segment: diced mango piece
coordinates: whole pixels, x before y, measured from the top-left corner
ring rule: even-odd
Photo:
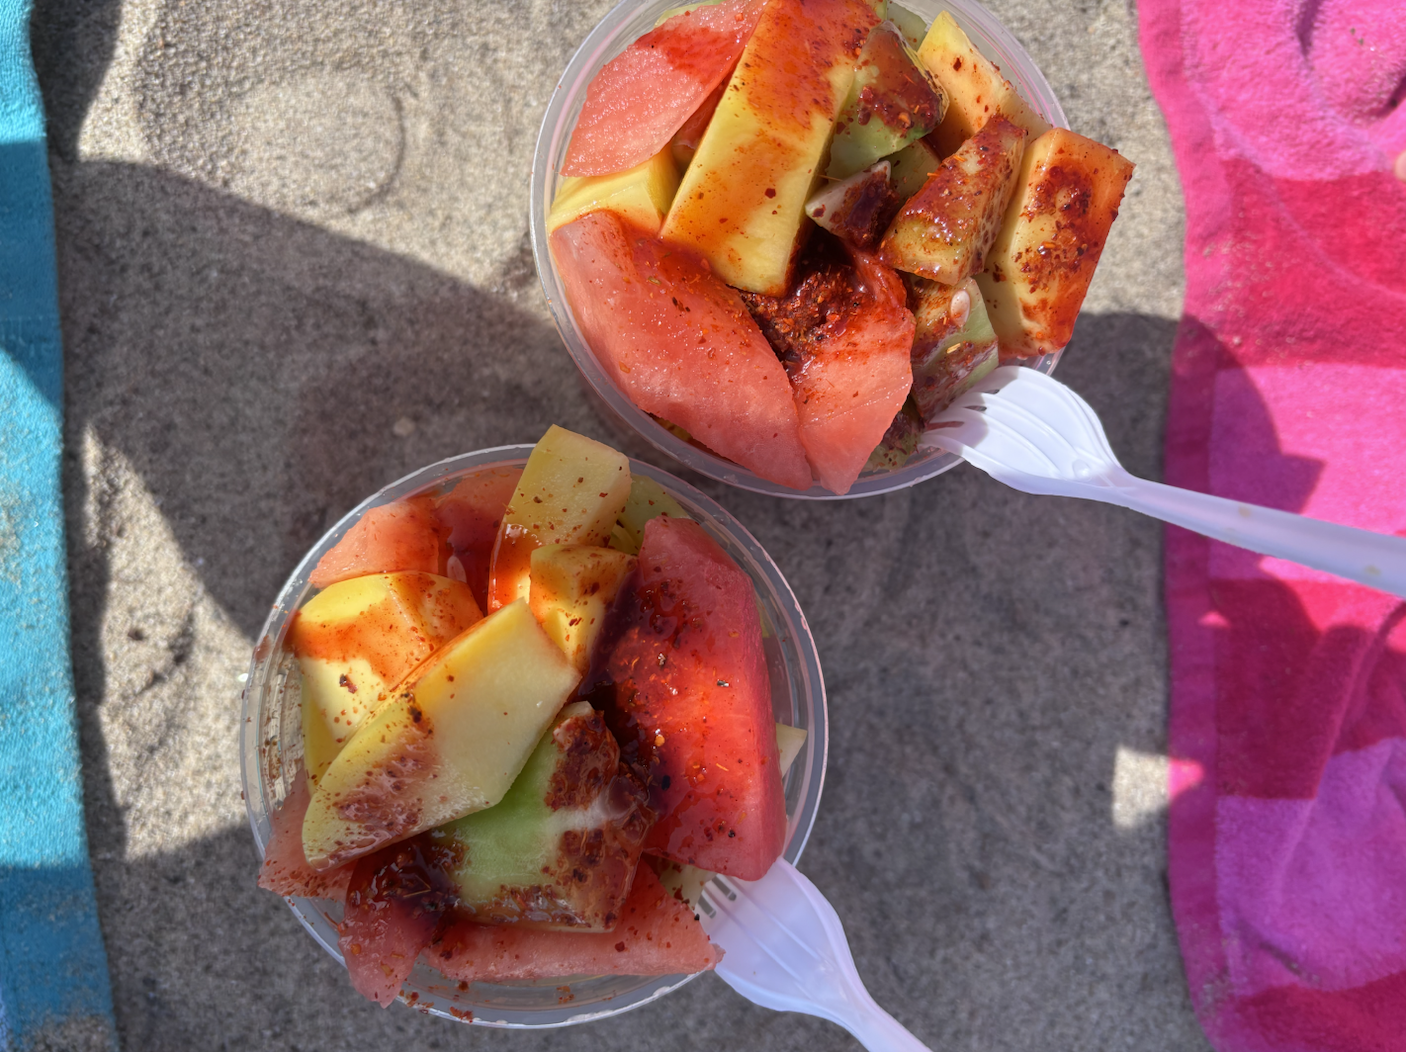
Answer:
[[[1003,358],[1036,356],[1057,351],[1067,344],[1134,165],[1112,149],[1070,131],[1055,128],[1027,146],[1013,197],[999,233],[987,257],[986,270],[977,277]]]
[[[592,651],[611,604],[636,563],[634,556],[607,548],[587,545],[547,545],[531,553],[530,605],[534,615],[547,633],[562,649],[579,673],[585,674],[590,665]]]
[[[547,218],[547,233],[589,212],[604,208],[614,212],[632,225],[653,234],[657,233],[669,209],[679,184],[678,172],[669,147],[665,147],[652,158],[625,172],[599,176],[567,177],[562,180]]]
[[[304,764],[310,781],[314,786],[361,722],[383,702],[402,678],[436,649],[479,620],[482,615],[467,584],[429,573],[410,572],[362,576],[332,584],[297,611],[289,629],[288,646],[300,662]]]
[[[563,653],[540,627],[523,600],[478,621],[411,672],[402,687],[359,727],[320,779],[303,822],[303,848],[309,864],[321,871],[499,802],[580,678]]]
[[[1028,142],[1045,133],[1051,126],[1021,96],[995,65],[978,50],[950,14],[944,10],[934,21],[918,50],[919,58],[947,92],[949,104],[945,117],[931,135],[943,157],[953,153],[994,115],[1001,115],[1028,131]]]
[[[632,487],[627,457],[606,445],[553,425],[533,449],[501,524],[490,568],[488,607],[492,611],[521,598],[526,600],[530,591],[530,558],[533,550],[547,544],[576,544],[605,545]]]
[[[854,78],[854,63],[870,28],[879,20],[865,0],[769,0],[680,185],[660,237],[693,248],[706,257],[717,277],[736,287],[777,297],[785,293],[804,218],[804,206],[818,174],[837,117]]]

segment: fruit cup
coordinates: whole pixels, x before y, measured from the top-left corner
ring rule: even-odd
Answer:
[[[663,12],[678,5],[678,0],[626,0],[611,11],[592,31],[568,64],[547,107],[533,160],[530,217],[535,262],[553,318],[569,353],[606,417],[626,434],[638,434],[662,452],[696,472],[741,488],[779,496],[815,499],[840,499],[816,482],[803,492],[766,479],[680,436],[637,407],[614,382],[587,343],[567,302],[563,282],[549,251],[546,219],[561,180],[560,171],[588,86],[600,69],[652,26]],[[905,0],[905,6],[929,22],[942,11],[949,11],[977,48],[999,66],[1030,106],[1056,127],[1069,127],[1052,88],[1020,44],[989,11],[974,0]],[[955,467],[961,461],[953,455],[921,446],[900,468],[864,471],[845,496],[855,498],[909,487]],[[1059,352],[1022,360],[1024,364],[1048,373],[1055,369]]]
[[[321,559],[369,509],[415,495],[445,492],[467,474],[494,467],[522,467],[532,446],[501,446],[454,457],[424,468],[378,491],[346,515],[307,554],[285,584],[259,637],[243,694],[241,759],[244,800],[261,859],[271,836],[271,816],[303,774],[299,676],[285,639],[292,615],[314,593],[308,577]],[[761,615],[775,720],[806,730],[806,740],[784,780],[788,838],[783,857],[794,863],[801,854],[815,818],[826,766],[827,714],[824,687],[814,643],[805,618],[780,571],[751,534],[716,502],[667,472],[632,459],[629,470],[660,483],[752,579]],[[693,978],[686,975],[658,977],[601,976],[547,979],[496,984],[472,983],[465,990],[420,962],[405,985],[400,998],[423,1012],[489,1026],[516,1028],[556,1027],[614,1015],[662,996]],[[288,898],[289,907],[319,944],[341,964],[336,924],[341,920],[341,904],[324,900]]]

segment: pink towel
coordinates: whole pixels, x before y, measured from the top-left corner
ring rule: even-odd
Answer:
[[[1173,484],[1384,532],[1406,535],[1406,185],[1391,174],[1406,139],[1406,0],[1140,0],[1141,40],[1154,92],[1166,113],[1187,202],[1185,314],[1176,345],[1167,435],[1166,480]],[[1406,604],[1382,593],[1168,528],[1166,558],[1171,661],[1172,802],[1169,843],[1172,902],[1194,1005],[1210,1041],[1222,1052],[1406,1050]]]

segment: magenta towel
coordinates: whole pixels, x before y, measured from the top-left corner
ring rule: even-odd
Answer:
[[[1140,35],[1151,84],[1166,115],[1186,197],[1186,303],[1175,351],[1166,445],[1168,483],[1369,529],[1406,535],[1406,185],[1391,173],[1406,140],[1406,0],[1139,0]],[[1169,864],[1172,902],[1193,1003],[1210,1041],[1221,1052],[1358,1052],[1406,1049],[1406,603],[1358,585],[1168,528],[1166,562],[1171,664]]]

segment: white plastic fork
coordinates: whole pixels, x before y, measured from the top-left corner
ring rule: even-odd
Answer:
[[[1060,382],[1031,368],[1005,365],[996,369],[932,420],[921,444],[954,453],[1011,487],[1028,493],[1079,497],[1122,506],[1242,548],[1334,574],[1406,598],[1406,539],[1349,527],[1144,480],[1128,473],[1115,458],[1097,415],[1081,397]]]
[[[779,1011],[793,1011],[819,1016],[846,1028],[869,1052],[931,1052],[877,1004],[868,993],[856,971],[838,915],[814,884],[783,859],[776,862],[762,879],[754,882],[716,876],[705,888],[700,905],[701,919],[710,939],[726,951],[715,971],[738,993],[757,1004]]]

